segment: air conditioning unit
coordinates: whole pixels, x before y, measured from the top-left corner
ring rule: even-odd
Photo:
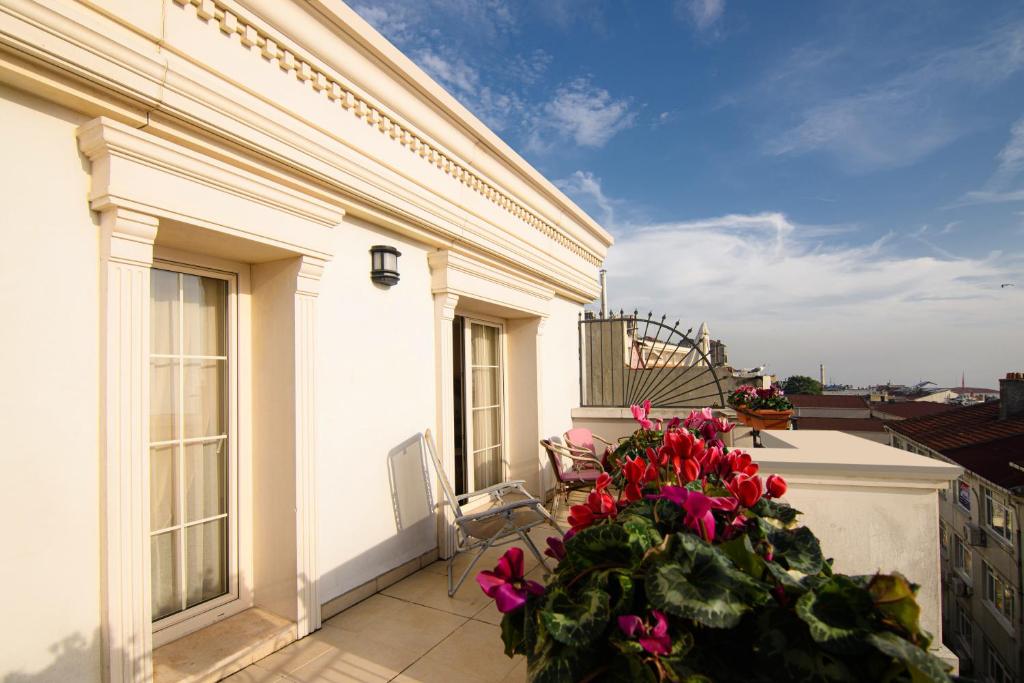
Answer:
[[[965,536],[968,540],[969,545],[979,547],[985,547],[987,539],[985,532],[981,527],[973,524],[967,524],[964,528],[964,532]]]
[[[954,577],[952,582],[955,595],[959,597],[970,597],[972,593],[972,586],[959,577]]]

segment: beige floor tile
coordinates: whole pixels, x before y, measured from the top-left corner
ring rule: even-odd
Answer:
[[[390,680],[417,658],[418,654],[402,649],[397,649],[358,634],[351,634],[344,647],[334,648],[287,675],[287,682],[304,683],[374,683]]]
[[[304,638],[269,656],[258,661],[257,665],[262,669],[280,674],[286,674],[300,668],[316,658],[326,653],[331,649],[330,645],[317,638],[313,636]]]
[[[277,673],[265,670],[256,665],[252,665],[224,679],[224,683],[287,683],[286,679]]]
[[[458,629],[414,664],[402,673],[398,681],[430,683],[448,681],[487,682],[501,681],[515,670],[519,662],[504,655],[499,627],[476,621],[469,621]]]
[[[512,671],[508,675],[501,679],[501,683],[527,683],[527,663],[525,657],[517,656],[516,659],[517,663]]]
[[[470,617],[479,611],[490,599],[485,595],[472,577],[468,578],[452,598],[447,597],[447,578],[442,574],[423,570],[385,589],[383,594],[397,599],[429,607],[465,617]]]

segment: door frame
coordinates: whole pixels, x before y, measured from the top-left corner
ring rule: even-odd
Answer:
[[[472,492],[480,488],[475,481],[475,468],[473,446],[472,393],[473,386],[472,371],[472,324],[478,324],[498,329],[499,372],[501,387],[500,394],[501,398],[499,427],[501,431],[501,481],[508,480],[510,468],[508,446],[508,341],[504,319],[473,313],[460,313],[463,320],[463,394],[461,398],[464,407],[463,414],[465,443],[464,452],[465,461],[464,466],[467,492]],[[466,506],[471,506],[476,499],[466,500]]]
[[[153,268],[220,279],[229,282],[228,313],[228,426],[229,564],[227,593],[152,623],[153,648],[159,647],[240,612],[253,606],[252,575],[253,538],[252,527],[252,461],[250,444],[251,386],[249,368],[251,364],[251,312],[249,303],[251,291],[249,265],[167,247],[154,246]]]

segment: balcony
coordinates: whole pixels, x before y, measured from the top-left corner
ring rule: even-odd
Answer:
[[[837,570],[851,575],[897,570],[921,586],[918,597],[923,627],[935,635],[936,654],[956,666],[956,657],[941,645],[941,620],[937,493],[962,472],[961,468],[838,432],[787,431],[762,433],[765,446],[755,452],[763,474],[782,474],[790,485],[785,499],[805,513],[801,520],[815,531]],[[341,681],[470,682],[526,680],[525,660],[505,658],[499,634],[500,614],[472,581],[467,581],[452,599],[446,593],[445,563],[438,561],[421,568],[414,563],[378,580],[376,588],[350,598],[361,601],[324,622],[323,629],[259,661],[228,679],[237,683],[277,682],[324,683]],[[632,418],[612,417],[608,408],[595,417],[583,409],[573,412],[576,424],[601,420],[609,433],[632,430]],[[542,580],[542,570],[527,552],[528,579]],[[478,566],[488,568],[495,564],[503,549],[492,550]],[[540,545],[553,530],[542,526],[534,530],[534,538]],[[563,520],[568,508],[562,504],[556,512]],[[748,439],[739,433],[737,447]]]

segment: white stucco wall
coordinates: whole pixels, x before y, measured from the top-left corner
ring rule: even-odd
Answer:
[[[5,521],[4,553],[0,566],[4,628],[0,659],[0,678],[6,680],[85,681],[98,679],[100,663],[98,420],[99,335],[97,230],[85,200],[89,189],[88,165],[79,155],[74,128],[86,118],[0,84],[0,142],[6,162],[0,166],[0,219],[4,242],[0,254],[0,352],[7,361],[0,396],[0,415],[4,444],[0,451],[0,513]]]
[[[336,255],[323,274],[319,306],[318,376],[320,437],[317,468],[318,490],[320,598],[323,603],[437,546],[436,523],[427,495],[419,443],[413,439],[436,421],[434,314],[426,247],[348,217],[336,230]],[[401,282],[387,290],[370,281],[370,245],[387,244],[399,248]]]
[[[579,407],[579,361],[578,318],[582,305],[557,297],[550,302],[550,316],[544,327],[542,349],[542,419],[540,432],[545,438],[554,435],[560,435],[572,427],[572,410]],[[542,479],[545,489],[553,486],[553,478],[550,471],[550,465],[545,462]]]

